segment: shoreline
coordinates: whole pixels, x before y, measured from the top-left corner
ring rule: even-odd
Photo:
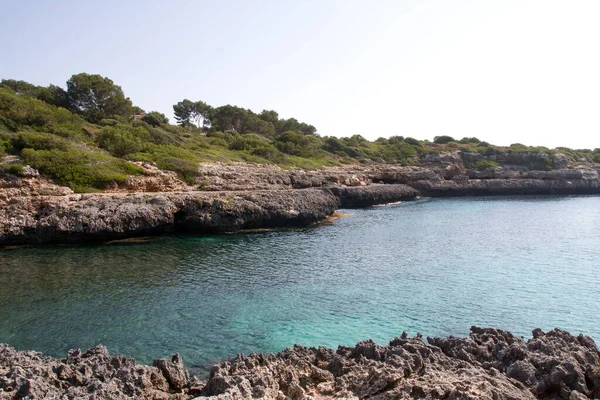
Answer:
[[[359,208],[429,197],[433,198],[475,196],[514,195],[600,195],[600,174],[597,166],[578,166],[547,171],[522,171],[507,165],[482,171],[467,168],[464,160],[465,154],[449,153],[438,157],[433,163],[419,166],[371,165],[353,165],[314,171],[287,171],[268,165],[206,163],[200,166],[197,185],[189,185],[168,174],[158,174],[154,167],[148,167],[147,176],[134,178],[124,186],[100,193],[75,194],[68,188],[59,186],[38,175],[28,177],[0,176],[0,247],[20,245],[84,243],[101,243],[174,233],[209,234],[307,227],[328,220],[337,209]]]
[[[47,244],[99,243],[172,233],[223,233],[305,227],[325,221],[343,206],[347,208],[352,206],[353,202],[365,206],[385,202],[415,199],[418,192],[405,185],[373,185],[363,188],[343,188],[335,193],[327,188],[307,188],[303,189],[202,192],[115,193],[11,198],[8,206],[0,211],[6,213],[4,233],[0,223],[0,246]]]
[[[510,196],[587,196],[600,195],[600,191],[578,192],[559,192],[534,190],[530,192],[512,191],[495,192],[479,191],[474,194],[467,192],[420,192],[407,185],[393,184],[374,184],[365,188],[354,188],[348,195],[348,188],[305,189],[282,191],[222,192],[149,193],[143,192],[114,195],[110,193],[89,194],[75,200],[71,197],[46,197],[42,196],[23,200],[31,210],[26,210],[17,206],[11,211],[22,219],[0,234],[0,251],[38,245],[69,244],[108,244],[145,242],[169,234],[210,234],[264,232],[309,227],[330,223],[339,218],[339,210],[391,205],[420,200],[465,197]]]
[[[276,354],[259,354],[239,355],[212,367],[208,379],[203,381],[191,375],[178,354],[170,360],[155,360],[152,366],[136,364],[134,359],[119,355],[111,356],[105,346],[99,345],[87,351],[71,350],[60,360],[32,351],[18,351],[0,343],[0,398],[76,398],[113,399],[120,398],[177,399],[209,398],[225,400],[258,397],[267,399],[340,398],[401,398],[524,399],[547,398],[581,399],[600,397],[600,352],[592,338],[556,329],[546,332],[539,329],[533,330],[532,337],[526,340],[500,329],[471,327],[470,337],[423,338],[420,334],[410,339],[405,332],[385,346],[369,340],[359,342],[354,346],[339,346],[337,350],[323,347],[311,348],[295,345]]]

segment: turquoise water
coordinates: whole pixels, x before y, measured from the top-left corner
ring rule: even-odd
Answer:
[[[59,357],[68,349],[105,344],[111,350],[146,362],[180,352],[188,366],[204,367],[240,352],[277,351],[294,344],[338,346],[369,338],[384,343],[405,331],[427,335],[467,335],[471,325],[500,327],[528,337],[535,326],[547,329],[558,327],[600,339],[600,197],[507,197],[428,200],[344,212],[352,214],[330,224],[302,230],[198,237],[178,236],[156,238],[152,243],[93,246],[53,246],[0,251],[0,341],[21,349],[34,349]]]

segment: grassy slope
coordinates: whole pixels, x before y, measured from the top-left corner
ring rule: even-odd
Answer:
[[[92,124],[63,108],[59,108],[25,95],[19,95],[8,89],[0,87],[0,156],[8,154],[18,155],[28,164],[78,192],[99,191],[114,182],[118,184],[124,182],[128,175],[142,174],[143,169],[128,161],[141,161],[154,162],[159,168],[175,171],[187,182],[194,183],[198,162],[219,161],[227,163],[235,161],[277,164],[284,168],[318,169],[328,166],[360,162],[387,162],[407,165],[419,163],[419,158],[427,154],[456,150],[492,154],[496,152],[544,152],[550,155],[558,151],[540,147],[533,148],[517,144],[506,147],[493,146],[472,139],[440,144],[397,137],[370,142],[359,136],[341,139],[291,133],[273,138],[268,138],[252,133],[240,134],[236,132],[209,132],[205,135],[200,130],[171,125],[152,126],[142,121],[104,120],[98,125]],[[575,160],[600,161],[600,151],[563,149],[559,150]],[[0,164],[0,171],[18,174],[22,166],[16,165]],[[527,167],[543,169],[553,168],[550,157],[540,164]],[[473,166],[481,169],[494,166],[494,162],[486,161]]]

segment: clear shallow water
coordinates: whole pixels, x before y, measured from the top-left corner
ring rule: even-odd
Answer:
[[[532,328],[563,328],[575,333],[583,332],[600,341],[600,197],[506,197],[429,200],[345,212],[352,214],[317,228],[290,231],[199,237],[181,236],[156,238],[152,243],[93,246],[53,246],[0,251],[0,341],[21,349],[33,349],[61,357],[69,348],[87,348],[103,342],[111,350],[146,362],[180,352],[188,366],[206,366],[241,352],[278,351],[293,344],[337,346],[369,338],[384,343],[405,331],[427,335],[467,335],[471,325],[501,327],[529,337]]]

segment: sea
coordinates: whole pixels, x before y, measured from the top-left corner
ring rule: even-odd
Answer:
[[[409,335],[438,336],[467,336],[471,326],[496,327],[529,339],[534,328],[559,328],[600,340],[600,196],[510,196],[419,200],[362,209],[340,210],[340,217],[331,222],[301,229],[214,235],[176,235],[148,238],[139,242],[92,245],[53,245],[0,250],[0,341],[20,350],[31,349],[60,358],[70,349],[106,345],[112,354],[123,354],[143,363],[181,353],[186,365],[205,372],[211,365],[243,352],[277,352],[294,345],[334,347],[353,344],[370,338],[383,345],[406,331]]]

